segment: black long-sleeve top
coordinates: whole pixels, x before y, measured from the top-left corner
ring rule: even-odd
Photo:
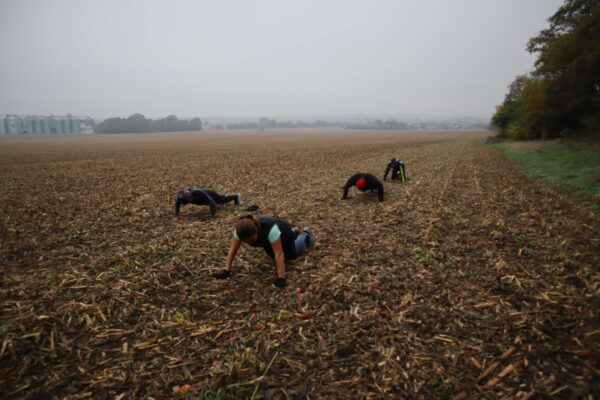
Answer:
[[[181,204],[185,204],[208,205],[210,208],[210,217],[214,216],[216,213],[216,203],[210,195],[208,190],[192,188],[188,189],[185,189],[178,192],[177,199],[175,205],[175,214],[179,216],[179,212]],[[190,197],[187,193],[191,193],[191,199]]]
[[[349,189],[356,184],[356,183],[361,177],[365,179],[367,183],[365,190],[371,190],[369,191],[378,190],[379,201],[382,202],[384,198],[384,193],[383,184],[379,181],[377,177],[369,173],[364,173],[360,172],[353,175],[347,182],[343,189],[343,195],[342,199],[347,199]]]
[[[389,172],[392,171],[391,180],[400,179],[400,169],[404,167],[402,160],[400,160],[394,159],[393,161],[387,164],[386,170],[383,178],[385,181],[387,177]]]

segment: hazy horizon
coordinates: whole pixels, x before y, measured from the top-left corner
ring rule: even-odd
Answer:
[[[0,114],[63,114],[88,115],[97,119],[141,113],[152,119],[172,114],[183,117],[218,118],[247,118],[287,116],[400,115],[489,118],[515,76],[532,70],[535,57],[524,50],[528,39],[547,26],[546,20],[563,2],[555,0],[497,1],[463,0],[451,3],[440,0],[395,2],[339,1],[318,2],[232,1],[215,3],[200,1],[125,1],[119,2],[2,0],[0,6],[3,22],[0,26],[0,48],[4,57],[0,67]]]

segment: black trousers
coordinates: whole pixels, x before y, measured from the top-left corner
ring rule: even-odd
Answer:
[[[237,196],[235,195],[221,195],[211,190],[202,190],[207,194],[219,205],[227,203],[235,200]]]

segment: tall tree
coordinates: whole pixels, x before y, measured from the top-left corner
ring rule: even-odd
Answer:
[[[504,102],[498,106],[491,123],[500,129],[501,134],[521,138],[549,138],[566,135],[593,136],[600,139],[600,0],[567,0],[550,19],[549,26],[528,42],[527,48],[529,52],[538,54],[534,70],[529,77],[517,77],[510,87]]]
[[[509,85],[509,89],[502,104],[496,107],[496,112],[492,118],[492,124],[499,128],[501,136],[509,136],[508,132],[512,122],[513,124],[512,129],[514,132],[514,124],[518,116],[522,94],[527,81],[529,80],[529,77],[525,75],[520,75]]]
[[[567,0],[549,20],[551,26],[529,41],[527,50],[539,54],[533,75],[544,80],[545,84],[546,104],[551,121],[550,128],[554,134],[564,131],[577,131],[589,134],[598,133],[600,126],[600,0]]]

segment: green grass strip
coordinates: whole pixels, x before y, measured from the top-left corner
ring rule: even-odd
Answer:
[[[506,142],[492,145],[502,151],[510,158],[517,160],[528,174],[534,178],[542,180],[552,186],[563,189],[579,189],[593,196],[596,200],[600,200],[600,149],[584,145],[570,146],[555,142]]]

